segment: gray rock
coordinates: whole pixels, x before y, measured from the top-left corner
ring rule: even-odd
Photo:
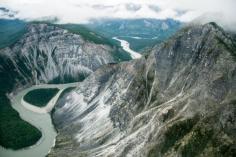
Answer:
[[[12,75],[16,82],[16,86],[21,86],[25,84],[36,84],[52,82],[64,82],[79,81],[83,79],[102,65],[115,62],[115,59],[113,53],[113,48],[107,45],[96,44],[91,41],[85,40],[81,35],[72,33],[65,29],[60,28],[54,25],[44,24],[37,23],[39,24],[29,24],[26,32],[22,38],[13,45],[0,50],[0,57],[3,61],[0,68],[1,72],[7,71],[7,75]]]
[[[58,132],[56,144],[48,156],[66,157],[81,156],[97,157],[104,156],[121,157],[125,156],[142,157],[148,156],[153,157],[174,156],[235,156],[236,128],[236,124],[235,120],[236,114],[235,102],[236,92],[236,68],[235,55],[236,49],[235,42],[230,35],[226,33],[214,23],[210,23],[205,25],[195,25],[186,27],[178,33],[172,38],[161,45],[153,48],[148,58],[144,57],[138,60],[104,66],[100,68],[79,84],[77,88],[63,97],[56,106],[55,111],[52,115]]]

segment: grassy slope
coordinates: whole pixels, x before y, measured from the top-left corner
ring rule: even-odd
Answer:
[[[46,106],[49,101],[58,93],[59,89],[55,88],[51,88],[47,89],[37,89],[30,91],[25,95],[23,99],[27,102],[31,104],[39,107],[43,107]]]

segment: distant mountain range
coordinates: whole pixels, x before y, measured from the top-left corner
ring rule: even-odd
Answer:
[[[124,40],[128,41],[130,44],[130,48],[141,53],[147,49],[158,43],[160,43],[165,40],[172,35],[182,27],[183,23],[172,19],[159,20],[155,19],[107,19],[105,20],[93,20],[87,24],[66,24],[60,25],[66,28],[72,29],[73,31],[77,31],[86,28],[91,30],[95,34],[102,36],[104,41],[108,39],[112,39],[113,37],[117,37]],[[5,19],[0,19],[0,32],[2,36],[0,40],[0,48],[7,46],[17,40],[24,31],[27,23],[21,20],[15,19],[9,20]],[[58,21],[56,19],[50,20],[45,19],[47,23],[53,23]],[[6,12],[6,8],[2,8],[2,11]],[[88,36],[86,35],[86,31],[83,35]],[[112,42],[117,42],[116,40]]]
[[[127,41],[130,43],[132,49],[138,51],[144,51],[146,47],[150,47],[165,40],[179,30],[183,24],[181,22],[171,19],[160,20],[154,19],[108,19],[106,20],[96,20],[90,21],[92,22],[86,25],[86,26],[93,30],[102,34],[107,37],[111,38],[114,37],[118,37]]]
[[[106,156],[119,157],[129,156],[134,157],[206,157],[210,156],[223,157],[234,157],[236,153],[236,130],[236,39],[234,34],[225,31],[214,22],[202,25],[190,24],[182,28],[182,23],[171,19],[163,20],[146,19],[93,21],[92,23],[84,25],[74,24],[54,24],[47,22],[26,22],[19,20],[5,20],[1,19],[0,24],[0,144],[7,148],[20,149],[36,143],[42,135],[38,129],[21,119],[19,114],[11,108],[11,102],[8,96],[30,86],[37,84],[78,82],[78,86],[67,91],[60,97],[51,113],[53,123],[58,133],[56,138],[55,145],[49,153],[48,157],[82,156],[91,157],[97,156],[102,157]],[[133,60],[112,37],[117,37],[128,41],[133,49],[145,53],[141,58]]]

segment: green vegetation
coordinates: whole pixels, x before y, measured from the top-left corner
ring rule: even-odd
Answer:
[[[41,24],[43,23],[51,26],[55,26],[60,28],[65,29],[72,33],[76,34],[81,35],[83,39],[88,41],[93,42],[97,44],[104,44],[112,46],[114,46],[114,42],[113,41],[106,38],[99,34],[94,32],[87,28],[83,25],[79,24],[54,24],[49,21],[33,21],[32,24]]]
[[[20,117],[18,113],[10,106],[10,102],[7,97],[2,94],[0,94],[0,111],[1,109],[0,116],[0,145],[1,145],[6,148],[16,149],[20,149],[34,144],[40,139],[42,135],[40,131],[28,123],[20,119]]]
[[[221,38],[217,37],[218,44],[222,45],[222,46],[228,50],[234,58],[236,61],[236,43],[232,42],[233,43],[229,44],[222,40]]]
[[[122,49],[118,42],[104,36],[93,31],[92,31],[89,29],[82,25],[76,24],[66,24],[62,25],[55,25],[61,28],[66,29],[73,33],[81,35],[83,39],[84,39],[88,41],[93,42],[97,44],[101,44],[108,45],[112,48],[113,48],[113,50],[112,54],[117,61],[126,61],[131,59],[130,55]]]
[[[62,25],[55,25],[64,29],[66,29],[73,33],[81,35],[85,40],[95,42],[93,43],[100,44],[104,44],[108,45],[112,47],[114,46],[114,42],[113,41],[108,39],[109,38],[106,38],[99,34],[94,32],[94,31],[89,30],[89,29],[82,25],[76,24],[66,24]]]
[[[15,43],[17,41],[23,36],[26,31],[26,23],[24,21],[16,20],[10,20],[0,19],[0,49],[11,45]]]
[[[118,42],[114,40],[104,36],[100,33],[97,33],[97,32],[86,27],[86,25],[76,24],[55,24],[52,22],[56,22],[56,18],[54,21],[54,19],[51,21],[33,21],[29,23],[23,22],[19,20],[16,21],[23,23],[21,24],[24,26],[20,26],[16,25],[15,28],[17,30],[21,30],[17,32],[15,31],[8,31],[8,35],[10,33],[12,33],[4,38],[0,39],[0,48],[3,48],[7,46],[10,46],[16,42],[27,30],[26,28],[27,24],[41,24],[43,23],[48,25],[55,26],[60,28],[65,29],[72,33],[80,35],[84,40],[95,43],[96,44],[101,44],[110,46],[112,49],[111,53],[116,61],[127,61],[132,59],[130,55],[130,54],[123,50]],[[1,26],[0,27],[3,31],[3,32],[7,32],[5,27],[7,26],[5,25]],[[0,31],[1,36],[2,35],[2,31]],[[0,19],[0,25],[2,24]],[[10,37],[14,37],[11,40]],[[8,44],[3,44],[6,43]]]
[[[222,125],[222,124],[219,119],[222,118],[221,114],[225,112],[224,110],[228,105],[231,109],[233,108],[235,104],[221,104],[225,107],[221,107],[214,113],[209,115],[205,118],[199,122],[194,127],[191,131],[190,135],[185,142],[182,142],[182,144],[179,149],[181,154],[183,157],[187,157],[192,156],[190,157],[200,156],[204,153],[204,156],[215,157],[215,156],[220,157],[232,157],[236,155],[235,143],[234,138],[234,133],[233,128],[230,132],[227,127],[222,127],[224,128],[218,127]],[[233,123],[232,121],[228,123]],[[227,117],[228,118],[232,116]]]
[[[135,51],[143,53],[144,50],[145,52],[145,48],[149,47],[153,47],[153,46],[161,43],[163,39],[162,40],[156,39],[150,39],[152,38],[148,39],[146,38],[142,39],[144,38],[140,39],[136,39],[129,37],[119,37],[119,38],[127,41],[128,43],[129,41],[130,47],[131,49]]]
[[[195,118],[187,119],[183,121],[178,122],[169,128],[165,134],[165,142],[163,144],[163,148],[162,146],[161,152],[164,153],[168,151],[170,147],[174,146],[177,141],[182,138],[189,132],[190,132],[193,127],[197,122],[199,118],[198,116],[193,117]]]
[[[187,134],[191,131],[194,126],[198,121],[199,120],[199,116],[197,115],[192,118],[181,121],[179,121],[174,124],[170,127],[168,127],[168,129],[165,134],[165,139],[163,143],[160,148],[161,153],[164,154],[172,147],[176,145],[175,144]],[[155,146],[151,148],[148,155],[150,157],[154,157],[158,155],[159,151],[158,146]]]
[[[130,55],[130,54],[125,51],[119,46],[118,48],[117,46],[113,52],[113,56],[115,60],[119,62],[122,61],[127,61],[132,59]]]
[[[6,148],[16,149],[20,149],[31,145],[36,143],[42,136],[40,131],[36,128],[27,122],[21,119],[18,113],[12,108],[8,99],[5,94],[11,92],[17,79],[23,84],[27,82],[23,77],[19,75],[15,75],[15,69],[13,64],[7,59],[0,56],[0,61],[2,66],[4,70],[0,71],[0,107],[0,145]],[[30,24],[20,20],[6,20],[0,19],[0,49],[5,47],[10,46],[17,42],[27,31],[27,25]],[[78,30],[73,26],[67,26],[70,31],[78,32],[86,40],[91,40],[91,42],[102,44],[106,44],[110,45],[113,49],[112,53],[114,57],[117,61],[126,60],[130,60],[131,58],[129,54],[122,50],[120,46],[111,40],[103,38],[95,33],[90,32],[86,28],[82,28],[78,26]],[[37,104],[38,102],[41,107],[47,101],[47,97],[51,97],[46,94],[42,95],[41,93],[40,97],[45,99],[43,100],[33,99],[33,97],[29,96],[29,101]],[[30,79],[31,73],[27,67],[24,62],[18,62],[20,70],[24,72]],[[86,76],[81,75],[80,78],[82,81]],[[66,80],[70,80],[72,78],[67,77]],[[56,83],[57,79],[54,80]]]
[[[63,83],[62,84],[74,82],[82,82],[88,75],[89,74],[81,73],[76,77],[76,78],[70,75],[67,75],[65,74],[62,79],[60,76],[59,76],[49,81],[48,84],[59,84]]]
[[[45,89],[41,88],[43,89],[37,89],[30,91],[25,95],[23,99],[27,102],[33,105],[41,107],[46,106],[49,101],[58,93],[59,89],[55,88],[49,88]]]
[[[214,132],[210,129],[212,128],[206,128],[201,126],[197,126],[193,131],[193,133],[190,140],[188,142],[183,148],[181,153],[183,157],[187,157],[191,156],[192,157],[196,156],[205,149],[208,142],[212,137],[213,133]]]
[[[14,69],[12,65],[1,57],[0,56],[0,61],[5,70],[0,71],[0,83],[1,81],[0,88],[0,145],[6,148],[16,149],[20,149],[34,144],[40,139],[42,135],[40,131],[36,128],[27,122],[21,119],[17,111],[16,111],[12,108],[9,100],[6,95],[6,93],[9,93],[13,88],[14,83],[15,79],[16,78],[10,77],[15,75]],[[8,66],[4,67],[5,63]]]
[[[149,19],[113,19],[115,20],[110,20],[96,21],[96,20],[91,23],[85,25],[90,28],[92,30],[101,34],[105,37],[110,38],[114,37],[118,37],[121,39],[128,41],[130,44],[131,49],[141,52],[145,51],[147,47],[151,47],[165,40],[171,36],[178,30],[180,29],[181,25],[181,23],[177,21],[170,19],[163,20]],[[162,29],[163,24],[167,26],[169,28],[167,29]]]
[[[132,59],[129,53],[128,53],[122,49],[119,43],[119,42],[116,41],[107,37],[106,37],[100,33],[97,33],[97,31],[91,30],[84,25],[78,24],[53,24],[49,22],[45,21],[44,22],[40,21],[39,22],[35,21],[31,23],[33,23],[37,24],[38,23],[43,23],[65,29],[72,33],[80,35],[83,39],[90,42],[94,42],[96,44],[101,44],[110,46],[113,49],[111,53],[116,61],[127,61]]]

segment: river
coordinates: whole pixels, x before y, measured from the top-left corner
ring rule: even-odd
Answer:
[[[24,90],[20,91],[20,92],[13,96],[11,96],[11,104],[14,109],[19,113],[21,118],[26,121],[28,122],[37,128],[42,132],[42,136],[41,138],[36,144],[29,147],[23,149],[17,150],[6,149],[0,146],[0,156],[3,157],[44,157],[48,154],[55,143],[55,139],[57,134],[52,123],[50,114],[49,113],[54,106],[62,91],[67,88],[70,87],[76,87],[78,83],[70,83],[66,84],[48,84],[33,86]],[[39,89],[40,88],[59,88],[60,90],[52,99],[47,105],[46,107],[40,108],[30,104],[26,103],[23,99],[24,95],[28,93],[30,91],[35,89]],[[130,53],[131,57],[134,59],[140,58],[142,55],[130,49],[130,46],[128,42],[124,40],[122,40],[116,37],[112,38],[120,42],[122,47],[126,52]]]
[[[132,58],[135,59],[140,58],[142,55],[139,53],[131,49],[130,50],[130,46],[129,42],[126,41],[118,38],[119,37],[113,37],[112,39],[116,40],[120,42],[122,48],[131,55]]]
[[[16,95],[12,96],[11,100],[12,106],[20,115],[20,117],[24,120],[28,122],[37,128],[42,132],[42,136],[41,138],[36,144],[29,147],[23,149],[17,150],[6,149],[2,147],[0,147],[0,156],[3,157],[45,157],[50,151],[50,149],[54,146],[55,142],[55,138],[57,134],[52,123],[50,115],[48,112],[52,109],[60,95],[63,90],[69,87],[76,87],[78,83],[71,83],[67,84],[49,84],[33,86],[24,90],[20,92]],[[25,106],[22,102],[24,102],[23,100],[23,96],[30,91],[35,89],[39,89],[40,88],[59,88],[60,90],[52,99],[45,108],[40,109],[39,107],[31,106],[30,108],[30,104],[26,104],[29,106]],[[47,109],[47,112],[45,112],[45,109]]]

